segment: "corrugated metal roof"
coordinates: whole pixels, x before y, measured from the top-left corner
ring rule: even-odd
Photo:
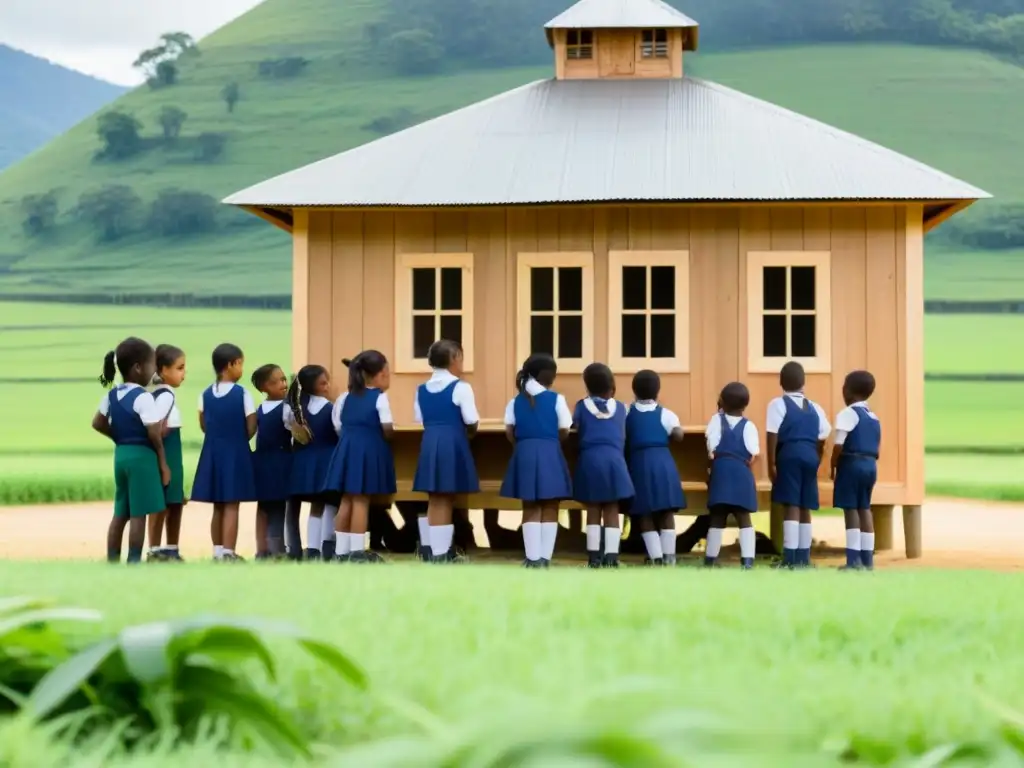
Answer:
[[[990,197],[986,192],[925,165],[856,136],[728,88],[695,78],[656,80],[547,80],[535,82],[264,182],[228,197],[226,204],[262,206],[437,206],[572,203],[611,201],[970,200]]]
[[[581,0],[547,23],[545,29],[615,28],[683,28],[698,27],[697,22],[661,0]]]

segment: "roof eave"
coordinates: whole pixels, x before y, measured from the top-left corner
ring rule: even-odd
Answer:
[[[934,212],[929,216],[926,208],[923,226],[923,231],[926,233],[934,229],[953,216],[965,210],[981,198],[969,199],[951,201],[946,201],[937,206],[933,206]]]
[[[293,207],[271,206],[261,206],[246,204],[237,204],[226,201],[224,202],[246,211],[291,234],[293,231]]]

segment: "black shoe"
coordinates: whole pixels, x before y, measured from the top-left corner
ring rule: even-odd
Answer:
[[[602,567],[605,568],[620,568],[619,557],[618,553],[605,553],[603,558]]]
[[[417,550],[417,554],[420,560],[423,562],[429,563],[433,561],[433,557],[431,547],[428,545],[420,545]]]
[[[164,553],[167,561],[181,563],[185,562],[181,555],[179,550],[175,549],[176,550],[166,550]]]
[[[334,558],[334,563],[347,563],[351,562],[351,553],[346,553],[344,554],[336,554]]]
[[[287,560],[294,562],[301,562],[303,559],[303,550],[294,550],[290,549],[286,551],[285,556]]]
[[[238,563],[245,562],[244,558],[237,554],[232,552],[233,553],[225,553],[222,558],[222,562]]]
[[[676,555],[665,556],[663,563],[664,567],[676,567],[677,563],[677,559]]]
[[[541,560],[530,560],[528,559],[523,561],[522,567],[529,569],[539,569],[543,567]]]
[[[324,541],[322,544],[321,559],[326,562],[331,562],[334,558],[336,550],[336,541]]]
[[[551,568],[550,567],[551,563],[550,559],[542,558],[540,562],[541,562],[541,567],[545,569]]]
[[[600,552],[589,551],[588,554],[588,568],[601,568],[603,564],[602,556]]]
[[[645,566],[652,567],[663,567],[665,564],[663,558],[652,559],[648,557],[645,560]]]
[[[168,560],[167,553],[163,550],[152,550],[147,553],[146,558],[146,562],[165,562]]]
[[[357,564],[382,564],[386,562],[382,556],[371,550],[360,550],[350,554],[348,563]]]
[[[754,558],[741,558],[741,570],[752,570],[754,566]]]
[[[780,558],[773,561],[770,568],[774,570],[794,570],[795,566],[793,564],[787,563],[784,559]]]
[[[321,560],[321,554],[320,550],[315,549],[311,548],[306,548],[304,559],[307,561],[314,562]]]

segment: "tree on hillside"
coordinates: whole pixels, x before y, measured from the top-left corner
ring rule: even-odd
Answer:
[[[204,132],[197,137],[198,147],[196,155],[196,159],[201,162],[210,163],[219,158],[223,153],[228,138],[223,133],[209,132]]]
[[[142,149],[142,142],[139,132],[143,126],[133,115],[115,110],[101,114],[97,126],[97,133],[104,147],[98,155],[104,159],[121,160],[137,154]]]
[[[432,33],[424,29],[412,29],[394,33],[388,40],[389,50],[396,67],[401,74],[414,75],[434,73],[439,69],[444,53],[443,48]]]
[[[80,220],[84,221],[94,228],[102,242],[110,242],[118,240],[133,230],[137,224],[142,205],[142,201],[132,188],[126,185],[115,184],[88,191],[82,194],[74,211]]]
[[[224,86],[221,92],[221,96],[227,106],[227,110],[229,114],[234,112],[234,108],[240,98],[240,85],[236,82],[230,82]]]
[[[166,143],[173,143],[179,136],[183,125],[187,119],[187,113],[179,107],[171,105],[166,105],[161,110],[158,117],[158,121],[161,127],[163,137]]]
[[[216,228],[217,223],[218,203],[213,197],[199,192],[175,189],[163,189],[152,204],[149,221],[151,226],[165,237],[183,236],[208,232]]]
[[[26,234],[30,236],[38,236],[50,230],[54,227],[59,210],[58,201],[58,194],[56,189],[52,189],[45,193],[27,195],[21,199],[21,210],[24,215],[22,225]]]
[[[178,62],[182,57],[197,55],[199,51],[193,38],[185,32],[170,32],[162,35],[159,42],[155,47],[147,49],[140,53],[133,66],[144,73],[149,84],[153,87],[158,87],[174,85],[177,81],[178,73]]]

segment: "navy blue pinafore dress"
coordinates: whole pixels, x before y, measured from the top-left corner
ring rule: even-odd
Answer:
[[[833,503],[836,508],[844,510],[870,510],[872,492],[877,479],[877,461],[879,453],[881,434],[880,422],[869,414],[869,408],[854,406],[859,418],[857,426],[847,435],[836,471]]]
[[[226,395],[215,397],[212,386],[206,389],[203,395],[203,409],[205,433],[201,452],[197,467],[191,495],[192,500],[210,503],[233,503],[256,500],[256,490],[250,445],[246,422],[244,389],[236,384]]]
[[[530,503],[545,501],[557,501],[572,498],[572,485],[568,467],[561,445],[556,407],[558,395],[551,391],[543,391],[534,396],[532,406],[527,394],[519,393],[514,400],[515,430],[516,443],[500,489],[500,496]]]
[[[479,481],[460,408],[453,403],[453,392],[459,382],[455,380],[438,393],[431,393],[424,384],[419,386],[416,396],[422,417],[424,430],[413,485],[414,492],[449,494],[479,492]]]
[[[635,491],[625,459],[625,410],[619,403],[613,415],[607,418],[600,418],[589,411],[582,400],[576,404],[573,420],[577,427],[579,438],[579,450],[573,479],[574,499],[583,504],[611,503],[633,498]]]
[[[396,493],[396,477],[393,457],[390,446],[385,438],[376,405],[381,393],[380,389],[367,389],[361,392],[349,394],[342,405],[340,438],[329,463],[324,489],[333,494],[368,495],[390,495]]]
[[[291,496],[292,440],[291,434],[285,425],[282,417],[283,405],[280,405],[265,413],[261,408],[257,409],[257,429],[255,450],[253,454],[253,462],[256,486],[257,500],[261,502],[278,502],[287,500]]]
[[[669,447],[670,437],[661,423],[662,409],[660,405],[651,411],[639,411],[634,407],[629,410],[626,419],[626,455],[629,472],[635,492],[629,511],[631,515],[640,516],[685,509],[686,502],[678,469]]]
[[[324,483],[334,451],[339,441],[332,422],[332,407],[329,402],[315,414],[308,412],[309,395],[301,395],[300,402],[308,428],[312,434],[312,439],[305,445],[294,443],[289,487],[291,496],[305,502],[325,502],[322,493]]]
[[[772,503],[816,511],[819,507],[818,479],[817,474],[820,461],[817,451],[819,427],[819,417],[811,402],[805,398],[802,407],[798,405],[789,396],[783,396],[786,413],[778,432],[775,463],[777,476],[772,489]]]
[[[708,491],[708,510],[718,506],[735,507],[752,513],[757,511],[758,504],[756,484],[753,472],[748,463],[753,457],[747,448],[743,437],[747,419],[743,418],[734,426],[729,425],[726,415],[720,413],[721,439],[714,452]]]

